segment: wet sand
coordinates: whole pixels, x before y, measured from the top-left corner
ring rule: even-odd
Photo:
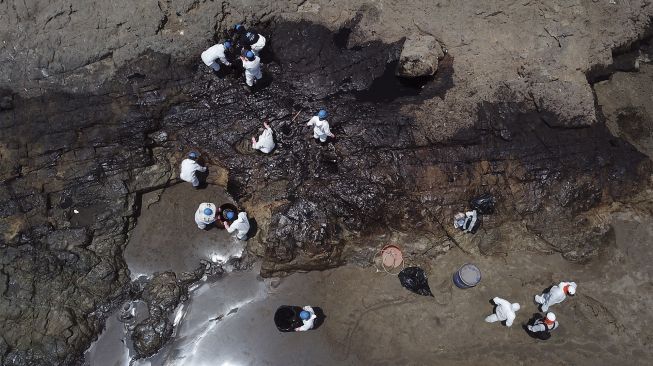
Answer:
[[[492,257],[470,256],[456,249],[434,260],[423,258],[406,258],[407,265],[420,265],[426,270],[434,298],[418,296],[401,287],[397,277],[370,267],[345,266],[333,270],[292,275],[280,281],[259,279],[257,270],[228,273],[219,281],[202,283],[191,294],[191,299],[178,309],[179,325],[174,339],[155,357],[134,363],[138,365],[422,365],[430,364],[467,365],[545,364],[550,365],[616,365],[628,360],[629,365],[646,365],[652,356],[653,323],[648,315],[653,304],[653,227],[651,218],[620,214],[614,217],[616,244],[604,248],[599,258],[586,265],[569,263],[560,256],[518,252]],[[562,280],[572,280],[578,283],[578,295],[550,309],[557,314],[560,326],[546,342],[530,338],[521,327],[537,310],[532,297],[543,289]],[[321,306],[328,318],[319,329],[301,333],[279,333],[272,320],[277,307],[284,304]],[[482,319],[493,311],[490,301],[495,295],[523,305],[510,329],[498,324],[487,324]],[[483,279],[477,287],[463,291],[454,287],[450,277],[458,267],[467,262],[475,263],[482,271]],[[176,245],[157,248],[161,253],[158,268],[180,266],[180,252]],[[186,248],[194,248],[195,252],[184,250],[181,254],[200,257],[209,241],[202,236],[190,236]],[[105,357],[90,364],[102,366],[120,365],[124,358],[112,360]],[[229,248],[230,237],[210,241],[217,248]],[[176,195],[174,190],[164,193],[161,205],[168,207],[167,194]],[[144,209],[139,226],[151,219]],[[130,244],[143,245],[133,241],[140,236],[132,236]],[[108,331],[101,337],[116,337]],[[203,234],[223,233],[214,229]],[[193,229],[192,217],[186,227]],[[130,265],[138,262],[127,256]],[[165,263],[162,258],[172,258],[171,263]]]
[[[150,275],[155,272],[170,270],[177,272],[194,270],[202,259],[214,261],[225,261],[234,256],[241,256],[245,243],[238,240],[223,229],[212,225],[205,230],[198,229],[193,217],[199,205],[204,202],[215,203],[217,207],[224,203],[234,203],[224,190],[216,186],[210,185],[205,189],[194,190],[189,183],[182,183],[164,189],[143,194],[141,212],[136,227],[129,233],[129,242],[124,255],[133,279],[141,275]],[[158,199],[161,194],[162,199]]]

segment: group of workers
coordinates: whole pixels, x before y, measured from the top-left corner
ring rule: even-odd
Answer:
[[[236,24],[231,31],[231,35],[228,40],[214,45],[202,52],[201,59],[206,65],[216,72],[221,71],[221,65],[229,67],[233,64],[233,57],[237,52],[242,63],[245,76],[246,90],[251,91],[257,81],[262,78],[261,61],[259,55],[264,48],[267,41],[265,37],[253,29],[248,29],[242,24]],[[313,138],[324,144],[329,137],[335,137],[326,118],[328,113],[322,109],[307,122],[306,126],[313,126]],[[272,129],[268,124],[264,123],[265,128],[258,140],[252,136],[252,148],[267,154],[271,152],[275,146]]]
[[[539,306],[540,310],[546,315],[537,314],[535,318],[530,321],[526,328],[529,333],[541,339],[546,339],[550,336],[550,332],[559,326],[555,313],[548,311],[550,306],[563,302],[569,296],[574,296],[576,292],[577,286],[575,282],[561,282],[557,285],[553,286],[547,291],[539,295],[535,295],[534,300]],[[496,306],[493,314],[486,317],[485,321],[489,323],[500,321],[505,323],[506,326],[510,327],[516,317],[516,312],[520,310],[520,303],[512,303],[496,296],[493,301]]]
[[[317,141],[315,142],[325,143],[329,137],[334,138],[335,136],[330,130],[329,122],[326,119],[328,113],[322,109],[306,123],[307,126],[313,126],[313,138]],[[271,153],[274,149],[276,145],[274,140],[273,131],[268,123],[264,122],[264,129],[257,141],[256,137],[252,137],[252,148],[267,154]]]
[[[263,77],[261,66],[260,53],[266,45],[266,38],[253,29],[247,29],[243,24],[237,24],[233,27],[231,38],[221,43],[216,44],[205,50],[201,55],[202,61],[217,73],[221,68],[221,64],[228,67],[232,66],[236,53],[238,55],[245,73],[246,89],[250,92],[257,81]]]
[[[263,77],[259,55],[266,44],[266,38],[253,29],[247,29],[243,24],[237,24],[233,27],[231,38],[221,43],[215,44],[201,53],[202,61],[215,72],[221,71],[221,65],[229,67],[234,63],[234,55],[238,54],[244,69],[246,88],[250,92],[257,81]],[[559,324],[554,313],[548,311],[549,307],[565,300],[567,296],[574,296],[577,285],[573,282],[562,282],[546,292],[535,296],[535,300],[544,314],[532,319],[526,327],[528,332],[542,339],[551,336],[549,332],[557,328]],[[195,214],[195,220],[200,230],[220,220],[229,233],[235,232],[238,239],[245,240],[250,229],[249,221],[245,212],[236,213],[232,211],[225,211],[211,203],[201,203]],[[509,327],[513,324],[516,314],[520,309],[519,303],[512,303],[496,296],[493,301],[496,306],[493,314],[486,317],[485,321],[489,323],[500,321]],[[198,188],[200,183],[196,172],[205,172],[207,168],[197,163],[198,154],[192,151],[181,165],[180,179],[192,183],[194,188]],[[313,139],[324,144],[329,137],[334,137],[327,120],[327,111],[322,109],[305,124],[313,127]],[[273,131],[268,123],[264,123],[264,129],[258,140],[252,136],[252,148],[267,154],[271,153],[275,147]],[[469,233],[474,231],[478,226],[478,214],[476,210],[458,213],[454,218],[454,227]],[[316,316],[312,306],[304,306],[299,315],[303,325],[294,329],[296,332],[312,329]]]
[[[219,220],[224,228],[230,233],[235,233],[238,240],[246,240],[250,229],[250,224],[246,212],[243,211],[238,213],[231,209],[224,210],[220,207],[216,208],[215,204],[209,202],[205,202],[200,204],[194,215],[195,221],[199,229],[205,229]],[[196,152],[190,152],[187,157],[181,162],[180,178],[186,182],[190,182],[195,189],[199,189],[200,181],[198,176],[198,172],[202,173],[207,171],[207,167],[200,165],[197,161],[199,154]]]

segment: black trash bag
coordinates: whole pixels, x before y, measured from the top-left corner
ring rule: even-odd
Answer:
[[[551,333],[548,329],[544,331],[540,332],[532,332],[528,329],[527,325],[533,326],[538,320],[543,320],[544,318],[543,314],[535,313],[537,314],[533,314],[533,316],[523,327],[530,337],[537,339],[543,340],[547,340],[551,337]]]
[[[424,270],[418,267],[407,267],[398,274],[401,285],[411,291],[420,295],[427,296],[433,296],[428,283]]]
[[[274,317],[274,321],[279,331],[284,332],[292,332],[295,328],[299,327],[304,324],[298,314],[302,311],[301,307],[297,306],[281,305],[276,311]]]
[[[490,194],[484,194],[478,197],[477,197],[470,200],[470,207],[475,210],[476,210],[478,214],[482,214],[486,215],[489,214],[493,214],[495,209],[496,200],[494,196]]]

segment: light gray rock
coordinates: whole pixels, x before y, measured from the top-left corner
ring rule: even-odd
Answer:
[[[440,44],[433,36],[420,34],[411,34],[405,41],[400,57],[398,66],[396,71],[396,75],[409,78],[426,76],[430,76],[434,75],[438,68],[438,61],[445,55]]]

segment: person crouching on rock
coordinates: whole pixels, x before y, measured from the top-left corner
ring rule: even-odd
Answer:
[[[331,133],[329,124],[326,118],[328,114],[325,110],[320,110],[317,115],[312,117],[306,124],[308,126],[314,126],[313,133],[313,138],[322,143],[326,142],[328,137],[334,138],[336,136],[332,133]]]
[[[266,45],[266,39],[263,35],[259,34],[256,30],[252,29],[247,30],[242,24],[235,24],[234,29],[239,36],[239,40],[240,44],[253,52],[257,57]]]
[[[299,315],[303,323],[303,325],[294,329],[296,331],[306,331],[312,329],[314,325],[314,321],[317,317],[312,307],[310,306],[304,306],[302,310]]]
[[[273,131],[269,125],[264,122],[265,129],[259,137],[258,143],[255,137],[252,137],[252,148],[260,151],[268,155],[274,148],[275,144],[273,136]]]
[[[200,165],[195,161],[199,158],[199,154],[195,152],[190,152],[187,159],[184,159],[182,162],[180,172],[180,178],[187,182],[191,182],[194,188],[199,188],[200,182],[197,176],[197,171],[202,172],[206,172],[207,168]]]
[[[537,338],[544,340],[550,338],[550,331],[554,330],[558,328],[559,324],[556,320],[556,315],[552,312],[548,312],[544,318],[540,313],[533,319],[532,324],[526,326],[527,330],[529,334]]]
[[[454,217],[454,227],[468,233],[472,233],[476,228],[478,222],[478,218],[477,211],[473,210],[474,211],[468,211],[464,213],[462,212],[457,213]]]
[[[230,41],[226,41],[221,44],[216,44],[204,51],[201,55],[202,60],[206,65],[210,67],[217,73],[220,69],[220,62],[226,66],[231,66],[231,63],[227,60],[226,53],[232,48],[232,44]]]
[[[227,220],[223,222],[225,227],[229,233],[236,232],[236,237],[240,240],[247,240],[247,235],[250,229],[250,224],[246,212],[240,212],[237,219],[233,223],[229,224]]]
[[[246,90],[251,91],[256,81],[261,79],[262,77],[260,58],[251,51],[247,51],[244,56],[240,57],[242,61],[245,70],[246,84]]]
[[[216,221],[216,206],[212,203],[201,203],[198,208],[195,214],[195,221],[199,229],[206,229],[206,227]]]

